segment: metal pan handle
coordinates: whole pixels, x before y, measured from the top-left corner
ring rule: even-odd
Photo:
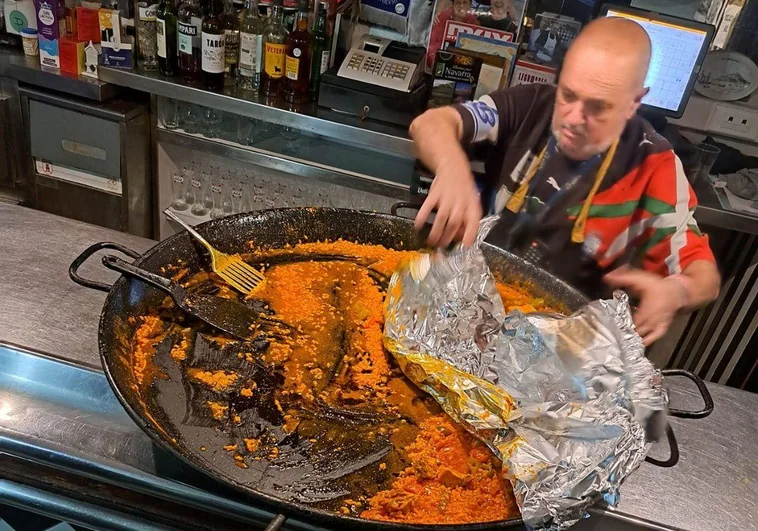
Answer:
[[[173,296],[172,284],[170,280],[158,275],[139,268],[133,265],[128,263],[121,259],[111,255],[107,255],[102,258],[103,265],[109,269],[116,271],[128,276],[136,278],[168,293]]]
[[[680,369],[665,369],[661,371],[662,375],[667,377],[674,376],[683,376],[691,380],[697,387],[704,401],[704,409],[697,411],[692,411],[673,409],[669,409],[669,415],[677,418],[698,419],[707,417],[714,411],[714,403],[712,397],[703,380],[693,373],[689,371]]]
[[[79,275],[78,271],[82,264],[95,253],[102,249],[112,249],[120,252],[134,259],[141,258],[141,254],[119,244],[111,242],[101,242],[92,245],[83,251],[71,264],[69,268],[69,277],[76,283],[82,286],[101,291],[109,292],[112,286],[109,284],[84,278]]]
[[[670,455],[667,460],[663,461],[648,456],[644,459],[647,462],[657,466],[666,468],[675,466],[678,463],[680,455],[677,441],[672,428],[670,424],[666,428],[667,439],[669,443]]]

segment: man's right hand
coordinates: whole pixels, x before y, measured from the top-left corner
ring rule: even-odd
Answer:
[[[436,216],[429,238],[429,245],[446,247],[454,240],[462,240],[463,244],[469,246],[474,244],[478,226],[482,213],[479,196],[468,159],[460,143],[463,126],[461,116],[451,106],[426,111],[411,124],[410,131],[418,157],[435,175],[429,194],[418,214],[415,223],[417,229],[423,225],[436,208]]]
[[[461,240],[465,246],[471,246],[475,242],[479,222],[482,216],[482,212],[479,194],[472,174],[467,160],[464,164],[442,164],[432,184],[427,198],[416,216],[415,225],[418,230],[426,221],[436,208],[436,214],[428,240],[429,244],[433,246],[446,247],[454,240]]]

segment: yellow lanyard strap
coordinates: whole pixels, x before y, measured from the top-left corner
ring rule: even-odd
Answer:
[[[575,221],[572,229],[571,238],[572,242],[577,243],[583,243],[585,234],[586,223],[593,200],[598,190],[606,175],[616,151],[618,144],[618,140],[615,140],[607,152],[600,167],[596,173],[593,185],[583,204],[582,208]],[[547,146],[541,152],[533,161],[529,168],[525,177],[514,194],[510,198],[506,204],[506,208],[513,213],[518,213],[523,206],[530,183],[536,174],[539,167],[544,159]]]

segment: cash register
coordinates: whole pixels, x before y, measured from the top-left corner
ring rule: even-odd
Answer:
[[[390,40],[366,35],[358,45],[350,50],[340,66],[330,69],[322,75],[318,101],[319,106],[351,114],[366,119],[406,126],[425,109],[428,88],[424,75],[425,48],[412,47]]]

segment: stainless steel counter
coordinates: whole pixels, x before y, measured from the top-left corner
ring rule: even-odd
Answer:
[[[708,383],[715,402],[715,412],[704,420],[672,420],[680,449],[680,461],[675,467],[664,469],[646,463],[622,486],[622,500],[617,510],[594,509],[592,518],[579,524],[576,530],[656,529],[704,531],[723,530],[758,531],[758,395]],[[154,242],[19,207],[0,204],[0,342],[9,342],[93,366],[99,366],[96,335],[104,295],[75,285],[68,279],[67,269],[74,257],[92,242],[111,240],[144,252]],[[699,409],[699,398],[693,385],[681,378],[667,379],[671,390],[673,408]],[[83,269],[84,274],[103,280],[114,277],[94,260]],[[144,434],[135,426],[128,429],[130,441],[152,448]],[[76,444],[75,433],[62,430],[55,444]],[[653,447],[651,455],[665,460],[668,450],[663,443]],[[89,441],[81,441],[81,452],[91,445]]]
[[[76,96],[98,101],[104,101],[114,96],[120,91],[119,87],[104,81],[83,76],[77,76],[64,73],[57,69],[40,66],[39,57],[31,57],[24,55],[23,50],[16,48],[1,46],[0,51],[0,77],[6,77],[39,87],[53,90]]]
[[[68,268],[72,260],[90,244],[100,241],[115,241],[142,252],[154,245],[152,241],[30,209],[0,203],[0,341],[48,352],[92,366],[100,366],[97,350],[97,325],[105,294],[79,287],[68,278]],[[118,276],[103,267],[96,260],[86,264],[84,274],[103,281],[114,280]]]

